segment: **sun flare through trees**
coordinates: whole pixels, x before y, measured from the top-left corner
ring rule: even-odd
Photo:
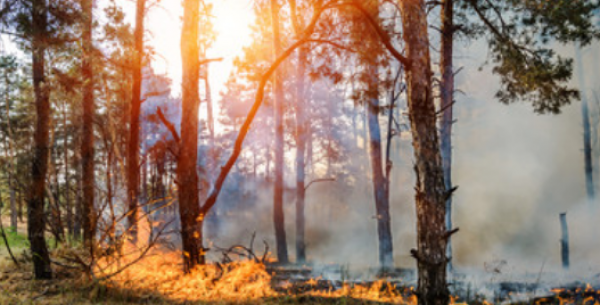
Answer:
[[[600,218],[597,191],[600,156],[600,111],[599,75],[600,1],[490,0],[134,0],[0,0],[0,304],[297,304],[600,304],[600,246],[594,225]]]

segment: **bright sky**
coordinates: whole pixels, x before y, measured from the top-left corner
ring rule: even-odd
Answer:
[[[243,46],[247,45],[251,42],[249,37],[250,33],[249,25],[253,22],[254,18],[252,7],[252,0],[209,0],[214,6],[213,13],[214,17],[213,21],[217,36],[215,43],[208,53],[208,58],[225,58],[222,62],[212,63],[210,67],[210,78],[213,95],[213,99],[217,99],[233,67],[233,59],[241,54]],[[173,81],[172,89],[175,95],[180,94],[181,73],[180,37],[183,11],[181,0],[162,0],[160,6],[152,9],[146,19],[146,41],[155,48],[157,55],[152,64],[156,73],[167,73]],[[124,6],[130,20],[134,20],[135,8],[131,1]]]

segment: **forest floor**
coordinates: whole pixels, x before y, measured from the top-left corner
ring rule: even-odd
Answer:
[[[285,272],[273,272],[273,269],[249,269],[245,276],[249,279],[236,284],[225,277],[218,279],[227,286],[221,286],[199,278],[199,274],[184,278],[179,275],[170,278],[159,273],[167,273],[174,271],[162,265],[135,268],[128,277],[100,282],[91,280],[80,271],[53,265],[54,279],[45,281],[33,280],[31,257],[27,251],[26,225],[20,222],[18,232],[6,232],[11,249],[17,258],[18,267],[8,255],[3,239],[0,239],[0,305],[40,304],[45,305],[71,304],[75,305],[94,304],[115,304],[119,305],[150,304],[164,305],[169,304],[268,304],[272,305],[287,304],[309,304],[326,305],[343,304],[347,305],[370,304],[414,304],[415,298],[403,293],[394,294],[392,298],[368,298],[374,292],[378,296],[390,287],[385,285],[377,287],[372,283],[357,291],[352,288],[348,291],[332,295],[317,292],[330,290],[333,282],[317,279],[291,285],[291,288],[280,289],[276,292],[247,298],[223,299],[214,295],[214,291],[206,291],[207,287],[217,290],[221,287],[225,287],[225,294],[247,289],[245,285],[255,285],[262,271],[272,282],[256,290],[271,290],[273,281],[278,277],[285,276]],[[503,300],[502,304],[538,304],[542,305],[557,304],[600,304],[600,288],[582,284],[558,291],[545,298],[530,296],[529,301],[507,302]],[[456,304],[490,304],[480,297],[470,298],[468,302],[459,299]],[[62,252],[72,250],[64,247],[57,249],[50,247],[56,257]],[[166,289],[164,284],[165,279],[178,281],[174,286]],[[178,290],[191,290],[183,296],[190,296],[189,300],[184,297],[174,298],[173,295],[182,295]],[[508,289],[523,289],[516,283],[511,283],[520,287],[502,288],[510,294],[517,292]],[[10,219],[2,218],[3,225],[6,231]],[[197,297],[201,292],[212,296],[207,298]],[[145,275],[135,274],[145,272]],[[238,272],[232,268],[233,273]],[[186,281],[195,282],[191,284]]]
[[[127,305],[142,304],[150,304],[165,305],[170,304],[208,304],[265,304],[269,305],[302,304],[332,305],[337,304],[353,305],[366,304],[387,304],[383,302],[372,301],[343,296],[334,298],[317,296],[280,294],[274,296],[227,301],[217,299],[206,301],[189,301],[175,300],[142,290],[138,289],[116,288],[109,283],[99,283],[89,280],[82,272],[54,266],[54,276],[52,280],[39,281],[33,280],[30,255],[27,254],[28,243],[26,236],[26,225],[20,224],[18,232],[8,232],[9,219],[1,218],[12,251],[15,255],[19,266],[14,263],[7,252],[4,240],[0,239],[0,305],[17,305],[26,304],[59,305],[67,304],[72,305],[105,304]]]

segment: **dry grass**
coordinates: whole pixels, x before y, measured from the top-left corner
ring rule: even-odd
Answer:
[[[215,267],[199,269],[189,276],[174,271],[177,266],[167,266],[146,262],[129,269],[108,281],[101,283],[88,280],[81,272],[54,267],[55,276],[54,280],[42,281],[33,280],[30,261],[20,255],[21,268],[17,268],[12,262],[4,257],[0,257],[0,305],[40,304],[45,305],[71,304],[76,305],[99,304],[115,304],[119,305],[148,304],[166,305],[175,304],[266,304],[274,305],[283,304],[312,304],[323,305],[344,304],[348,305],[371,304],[388,304],[384,302],[353,298],[350,292],[346,295],[325,296],[313,295],[292,296],[279,294],[272,291],[268,283],[270,277],[260,264],[248,263],[228,265],[225,273]]]

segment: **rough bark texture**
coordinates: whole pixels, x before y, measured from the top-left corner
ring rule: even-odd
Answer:
[[[284,100],[282,79],[280,73],[275,73],[274,78],[274,88],[275,120],[275,153],[274,172],[275,176],[274,187],[274,197],[273,201],[274,209],[273,217],[275,230],[277,255],[278,262],[284,264],[289,262],[288,256],[283,206],[283,188],[284,154],[284,125],[283,121],[284,109]],[[278,58],[281,53],[281,42],[279,24],[279,5],[277,0],[271,0],[271,11],[273,34],[274,58]]]
[[[137,0],[136,15],[136,22],[134,34],[134,40],[135,46],[133,65],[133,77],[132,98],[130,108],[130,120],[127,159],[127,172],[128,214],[129,237],[136,242],[138,230],[137,228],[138,212],[139,188],[140,178],[139,163],[140,127],[141,92],[143,51],[144,46],[143,42],[144,30],[145,0]]]
[[[52,275],[49,254],[44,235],[46,220],[44,212],[44,199],[49,153],[49,133],[50,109],[49,94],[45,77],[45,47],[44,42],[47,29],[47,9],[45,0],[34,0],[32,4],[32,53],[33,57],[32,61],[33,79],[37,120],[34,135],[34,154],[32,168],[31,196],[28,203],[28,233],[34,268],[35,279],[50,279]]]
[[[443,112],[440,123],[441,127],[441,148],[442,164],[444,172],[444,177],[445,187],[449,190],[453,188],[452,181],[452,173],[451,169],[452,163],[452,136],[454,92],[453,50],[454,29],[453,16],[453,0],[444,0],[441,15],[442,28],[441,29],[441,45],[440,72],[442,76],[440,84],[441,106]],[[446,231],[452,230],[452,196],[448,196],[446,203]],[[450,274],[452,270],[452,249],[451,240],[449,237],[445,255],[449,258],[447,270]]]
[[[446,269],[447,259],[445,253],[446,249],[445,204],[447,192],[445,187],[436,120],[436,111],[432,91],[432,74],[429,50],[428,27],[426,8],[424,0],[404,0],[399,2],[403,26],[403,35],[406,47],[407,56],[410,64],[407,70],[407,84],[408,104],[414,152],[416,177],[417,249],[412,251],[413,256],[417,259],[418,273],[418,286],[417,291],[418,303],[422,305],[444,305],[449,304],[449,293],[446,281]]]
[[[181,49],[183,70],[182,87],[182,106],[181,139],[177,171],[179,195],[179,207],[181,227],[181,233],[184,255],[184,271],[188,272],[197,265],[205,263],[204,252],[202,245],[202,227],[203,219],[200,215],[197,168],[198,138],[199,84],[199,48],[198,43],[199,25],[199,0],[186,0],[183,2],[184,8],[183,25],[181,37]]]
[[[82,73],[84,81],[83,92],[83,137],[84,141],[81,142],[81,155],[83,182],[83,231],[84,243],[91,245],[94,239],[96,224],[96,215],[94,207],[94,180],[95,175],[94,170],[94,125],[93,123],[95,110],[94,99],[94,80],[92,64],[93,49],[92,40],[93,14],[93,5],[92,0],[86,0],[82,2],[82,7],[84,16],[83,35],[83,52]]]
[[[579,84],[581,95],[582,127],[583,126],[584,156],[585,175],[587,199],[591,204],[595,198],[595,191],[593,179],[592,143],[591,134],[591,126],[590,121],[589,106],[585,89],[584,67],[583,67],[581,50],[579,46],[577,46],[575,52],[575,58]]]

